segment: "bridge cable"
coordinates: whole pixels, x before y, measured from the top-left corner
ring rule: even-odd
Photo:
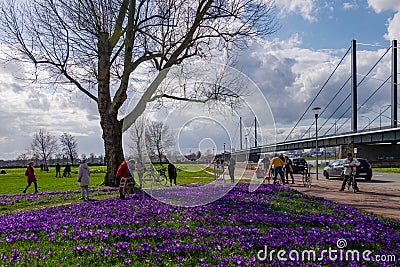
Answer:
[[[323,128],[322,127],[326,125],[326,124],[333,116],[339,109],[347,99],[350,96],[347,96],[342,102],[339,107],[337,107],[333,113],[332,113],[328,119],[326,119],[324,123],[319,127],[318,131],[319,131]],[[347,83],[351,80],[351,75],[348,79],[343,85],[335,96],[334,98],[343,90]],[[328,104],[324,110],[332,103],[334,99],[332,99]]]
[[[365,74],[362,80],[357,84],[357,89],[361,84],[367,77],[377,65],[390,50],[391,47],[389,47],[386,51],[380,58],[367,73],[368,74]]]
[[[335,99],[343,89],[350,80],[351,79],[351,75],[338,91],[323,110],[320,115],[322,115],[327,109],[330,105]],[[307,132],[312,128],[315,123],[315,121],[313,121],[313,122],[305,132],[301,138],[302,139],[303,139]],[[334,114],[338,109],[336,109],[331,115],[324,123],[324,124],[320,126],[320,129],[326,124],[329,119],[331,119]]]
[[[330,118],[339,110],[346,101],[350,98],[351,94],[350,92],[347,96],[342,102],[335,110],[332,114],[332,116]],[[339,119],[335,120],[335,123],[339,120],[347,113],[350,108],[348,109],[340,116],[339,115]],[[325,132],[324,136],[327,135],[328,132],[332,129],[333,125]],[[320,127],[319,132],[321,129]]]
[[[361,131],[363,131],[369,126],[376,120],[380,117],[383,115],[382,114],[380,113],[376,112],[374,112],[378,114],[371,122],[364,127]],[[385,110],[382,112],[383,113],[391,107],[392,106],[387,106]],[[391,118],[385,115],[384,114],[383,116],[390,119]]]
[[[290,132],[285,139],[284,142],[288,139],[296,127],[297,127],[301,120],[302,120],[309,109],[315,101],[331,78],[345,58],[351,49],[351,47],[349,47],[345,54],[335,68],[329,77],[321,88],[318,92],[317,94],[311,102],[300,118],[296,123],[294,127],[292,128]]]
[[[391,47],[391,45],[386,51],[369,70],[366,75],[364,75],[360,82],[357,84],[357,88],[361,85],[368,76],[374,69],[387,53],[390,51]],[[382,83],[382,85],[378,87],[378,89],[361,105],[363,105],[379,90],[383,85]],[[350,106],[339,118],[339,119],[335,121],[335,123],[339,120],[343,118],[343,117],[351,108]],[[337,130],[341,129],[344,124],[347,123],[350,118],[348,118]],[[325,136],[326,135],[333,126],[332,126],[325,132]],[[390,77],[384,82],[385,83],[386,83]],[[318,129],[320,130],[322,127],[322,126]],[[348,96],[345,100],[347,100]],[[343,102],[342,103],[343,105]]]
[[[234,141],[238,132],[238,130],[240,127],[240,125],[238,125],[235,129],[234,135],[233,136],[231,140],[232,140],[230,147],[231,147],[231,152],[232,150],[232,143],[234,143]],[[240,139],[240,136],[237,138]],[[240,147],[240,143],[238,142],[239,143],[239,147]],[[242,141],[240,140],[239,140],[240,142]]]
[[[361,107],[361,106],[365,105],[365,103],[369,101],[385,84],[391,77],[391,74],[374,92],[360,105],[359,106],[357,109],[358,111]],[[345,123],[346,124],[350,118],[347,118],[343,124],[338,128],[338,130],[343,127]],[[346,111],[345,113],[351,109],[351,107],[349,107]],[[344,117],[344,114],[343,115]]]
[[[334,111],[331,115],[325,122],[318,130],[319,132],[324,125],[325,125],[328,120],[332,118],[332,117],[342,106],[349,98],[351,95],[351,94],[350,92],[347,96]],[[341,115],[339,119],[341,119],[347,112],[350,108],[349,109],[345,111],[345,113]],[[323,136],[325,136],[333,126],[328,129]],[[314,125],[315,121],[311,124]],[[311,129],[311,128],[312,127],[308,128]],[[336,123],[337,119],[335,122]]]

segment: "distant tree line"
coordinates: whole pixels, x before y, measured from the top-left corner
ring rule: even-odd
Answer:
[[[78,141],[76,137],[68,133],[64,133],[59,137],[52,135],[45,129],[41,129],[33,135],[32,142],[26,153],[23,153],[18,156],[15,161],[3,161],[2,165],[23,166],[32,160],[38,165],[42,163],[45,169],[50,165],[54,165],[57,163],[64,164],[68,163],[73,165],[76,164],[79,158],[78,153]],[[81,159],[85,159],[94,164],[104,163],[104,155],[97,156],[91,152],[88,158],[86,154],[81,155]]]
[[[11,62],[31,62],[36,74],[31,77],[37,82],[52,83],[55,88],[61,89],[66,85],[71,85],[97,104],[107,164],[107,169],[104,179],[104,185],[115,185],[115,173],[124,157],[122,142],[122,135],[145,111],[148,104],[154,104],[160,108],[168,101],[194,103],[238,105],[241,98],[247,92],[240,86],[232,89],[229,77],[218,77],[192,85],[189,92],[185,89],[171,91],[168,86],[163,87],[162,83],[168,79],[168,74],[173,75],[174,69],[182,70],[179,79],[190,81],[194,76],[182,66],[189,66],[195,61],[212,62],[235,55],[238,50],[244,49],[260,38],[268,37],[279,29],[276,22],[275,5],[273,0],[212,0],[190,1],[181,0],[167,1],[141,1],[121,0],[117,1],[79,0],[37,0],[27,1],[1,0],[0,5],[0,44],[10,48],[4,57]],[[120,116],[127,103],[129,91],[134,91],[139,100],[125,118]],[[142,80],[144,68],[154,79],[150,82],[131,82]],[[155,154],[150,156],[159,157],[158,144],[150,144],[154,149]],[[39,151],[45,159],[51,151],[51,147],[45,151]],[[144,88],[140,94],[138,88]]]

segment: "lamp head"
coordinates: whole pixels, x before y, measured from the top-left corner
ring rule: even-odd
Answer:
[[[315,114],[315,117],[317,120],[318,116],[319,109],[320,110],[322,109],[319,107],[315,107],[311,109],[314,110]]]

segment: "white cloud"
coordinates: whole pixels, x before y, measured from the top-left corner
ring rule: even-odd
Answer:
[[[345,10],[354,9],[358,8],[358,5],[356,1],[352,1],[354,2],[347,2],[343,3],[343,7]]]
[[[266,41],[250,48],[252,50],[239,58],[239,69],[251,77],[263,92],[270,105],[278,127],[289,127],[286,132],[276,136],[278,140],[285,137],[288,132],[317,94],[333,71],[346,51],[318,50],[299,48],[299,39],[295,36],[290,40],[286,41],[274,40],[270,42]],[[342,91],[329,106],[320,122],[324,122],[330,115],[334,118],[340,117],[350,105],[350,99],[343,106],[339,107],[350,92],[350,83],[344,84],[351,74],[350,65],[350,56],[345,59],[312,106],[326,107],[329,102],[340,88],[345,85]],[[359,89],[359,103],[364,102],[382,83],[390,74],[390,52],[361,85]],[[379,108],[390,100],[390,84],[386,84],[373,98],[373,101],[369,101],[359,110],[360,114],[370,113],[371,121],[379,112]],[[357,52],[358,62],[358,82],[362,79],[383,54],[385,50],[373,51],[365,51],[361,50]],[[309,111],[303,120],[305,124],[313,121],[313,113]],[[326,125],[331,126],[333,121]]]
[[[393,17],[388,19],[387,26],[387,28],[388,32],[383,36],[388,40],[400,39],[400,1],[396,0],[368,0],[368,3],[369,7],[373,8],[374,11],[378,13],[385,11],[395,11],[398,13],[395,13]]]
[[[280,15],[284,17],[287,13],[298,13],[305,19],[311,22],[312,22],[316,21],[316,17],[315,15],[316,9],[316,5],[317,1],[313,0],[275,0],[275,4],[279,7],[280,11]]]
[[[84,97],[80,94],[68,93],[61,89],[56,91],[51,91],[43,89],[39,85],[15,78],[15,74],[22,75],[29,75],[30,72],[20,63],[9,63],[0,65],[0,79],[3,83],[0,83],[0,127],[0,152],[1,150],[0,159],[15,159],[19,154],[24,153],[30,146],[34,133],[39,131],[39,129],[44,128],[51,134],[58,137],[66,132],[76,136],[79,140],[84,138],[85,142],[90,139],[93,141],[89,145],[83,141],[79,143],[80,153],[87,153],[104,154],[96,104]]]
[[[298,108],[303,107],[305,102],[309,101],[314,96],[315,91],[331,71],[332,67],[329,63],[335,59],[327,51],[314,51],[297,47],[299,41],[295,35],[290,41],[284,42],[277,40],[270,42],[265,42],[262,46],[252,47],[253,51],[245,57],[240,57],[241,69],[253,79],[267,97],[275,116],[278,122],[287,122],[291,121],[298,116]]]
[[[374,9],[375,11],[375,12],[379,13],[386,10],[399,11],[400,11],[400,1],[396,0],[368,0],[368,6]]]
[[[383,36],[388,40],[400,40],[400,12],[399,12],[395,14],[392,19],[388,19],[388,26],[387,24],[388,32]]]

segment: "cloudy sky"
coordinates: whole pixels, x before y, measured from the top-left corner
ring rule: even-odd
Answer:
[[[249,77],[258,87],[264,95],[275,121],[279,140],[286,136],[332,72],[349,47],[352,39],[357,40],[358,74],[359,81],[386,51],[392,39],[400,39],[400,0],[354,0],[350,1],[292,0],[275,0],[280,30],[268,39],[255,42],[244,52],[239,57],[235,67]],[[79,142],[79,154],[104,154],[99,117],[95,103],[79,93],[73,92],[43,90],[40,86],[28,83],[22,79],[35,74],[18,64],[0,64],[0,159],[14,159],[29,148],[34,133],[43,127],[56,137],[66,132],[76,136]],[[360,107],[360,126],[367,125],[367,120],[373,120],[390,101],[390,83],[376,93],[373,100]],[[359,102],[362,103],[390,74],[390,52],[383,59],[360,90]],[[349,57],[347,57],[327,87],[315,102],[315,106],[325,107],[350,75]],[[333,112],[347,95],[348,85],[337,99],[327,109],[324,116],[334,118],[342,115],[341,110],[334,114]],[[304,124],[313,118],[313,112],[309,112],[305,115]],[[237,135],[237,127],[232,125],[232,131]],[[251,121],[247,121],[244,126],[251,127]],[[383,117],[383,123],[388,123],[387,118]],[[329,121],[326,125],[332,125],[334,121]],[[7,48],[0,44],[1,50]]]

